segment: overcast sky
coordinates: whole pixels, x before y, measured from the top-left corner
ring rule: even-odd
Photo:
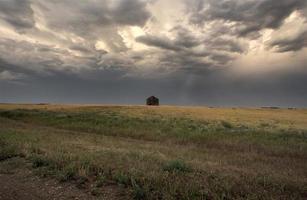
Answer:
[[[124,104],[143,104],[147,96],[156,95],[163,104],[223,106],[266,106],[307,107],[307,0],[301,0],[0,0],[0,102],[51,103],[91,103]]]

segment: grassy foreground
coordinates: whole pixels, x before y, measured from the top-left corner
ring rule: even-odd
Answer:
[[[110,106],[52,105],[14,105],[0,104],[0,161],[4,161],[14,157],[22,157],[32,164],[33,170],[42,176],[54,177],[61,181],[71,181],[91,191],[93,195],[99,195],[102,188],[112,185],[124,191],[123,199],[307,199],[307,110],[301,109],[294,110],[284,109],[259,109],[180,107]]]

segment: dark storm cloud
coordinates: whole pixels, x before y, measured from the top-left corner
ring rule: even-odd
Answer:
[[[0,71],[9,71],[15,73],[20,73],[24,74],[28,72],[27,70],[22,67],[18,66],[19,65],[14,65],[10,63],[7,62],[1,58],[0,59]]]
[[[159,55],[159,63],[158,65],[164,67],[162,68],[167,68],[173,71],[180,72],[185,71],[183,72],[190,73],[202,74],[206,73],[223,68],[224,64],[228,62],[233,59],[230,55],[229,57],[228,55],[210,52],[196,52],[190,51],[184,50],[186,51],[177,52],[169,51],[165,51]]]
[[[86,53],[92,53],[93,51],[94,50],[83,46],[74,44],[75,45],[71,45],[69,48],[72,50],[81,52]]]
[[[20,79],[24,79],[26,76],[24,74],[12,72],[13,71],[4,70],[0,70],[0,83],[4,84],[1,82],[9,82],[16,81]]]
[[[16,69],[21,69],[35,73],[44,74],[52,73],[55,71],[69,72],[77,71],[82,68],[91,66],[97,68],[96,64],[98,61],[93,55],[92,53],[90,57],[82,56],[76,56],[72,54],[67,50],[59,48],[55,46],[45,45],[37,43],[32,43],[25,41],[17,41],[10,39],[0,39],[0,69],[6,66],[12,67]]]
[[[49,26],[62,31],[68,31],[83,37],[93,39],[97,38],[102,33],[109,37],[113,37],[113,40],[117,39],[112,36],[115,32],[110,32],[114,27],[122,25],[143,26],[151,16],[149,12],[146,8],[146,1],[136,0],[124,0],[114,1],[106,0],[94,1],[96,0],[84,1],[64,0],[62,1],[54,0],[47,2],[40,1],[40,8],[45,10],[43,14]]]
[[[0,83],[0,89],[1,93],[0,98],[0,102],[25,102],[40,103],[44,102],[59,103],[98,103],[121,104],[144,104],[146,97],[153,94],[159,97],[162,105],[170,104],[189,105],[230,106],[265,106],[302,107],[307,106],[305,99],[307,98],[306,87],[306,74],[288,74],[278,77],[266,76],[260,77],[252,76],[235,78],[217,72],[213,72],[202,74],[188,73],[188,70],[181,73],[154,81],[153,79],[119,78],[121,74],[115,74],[111,72],[107,72],[96,74],[99,78],[95,80],[85,80],[78,77],[60,73],[55,76],[40,77],[36,76],[29,80],[26,85],[13,85],[9,83]]]
[[[11,82],[15,82],[21,80],[19,81],[24,81],[27,77],[27,70],[25,70],[19,66],[16,66],[11,64],[7,62],[1,58],[0,59],[0,80],[1,84],[8,81]]]
[[[165,37],[160,37],[148,35],[146,36],[141,36],[137,38],[136,37],[136,41],[147,45],[150,46],[156,47],[168,50],[176,51],[180,51],[182,48],[178,45],[175,44],[175,42]]]
[[[29,0],[1,0],[0,3],[0,18],[12,26],[18,31],[23,31],[26,29],[33,28],[35,23],[33,16],[33,11]]]
[[[244,43],[243,45],[240,41],[234,39],[228,38],[216,37],[218,38],[211,38],[210,40],[206,41],[208,45],[209,46],[213,49],[223,51],[225,51],[237,53],[242,53],[246,51],[246,47],[244,47]]]
[[[150,12],[146,9],[146,5],[147,5],[146,1],[134,0],[121,0],[118,6],[117,6],[113,9],[111,9],[109,14],[112,14],[114,17],[114,22],[119,24],[128,25],[144,26],[147,21],[151,16]]]
[[[252,0],[248,1],[242,0],[223,0],[219,1],[211,0],[196,0],[193,9],[190,8],[191,15],[190,22],[196,24],[201,24],[206,23],[209,21],[218,20],[222,20],[226,22],[236,22],[235,26],[230,26],[230,30],[235,34],[242,36],[247,36],[254,33],[259,31],[265,28],[270,28],[275,29],[281,26],[285,19],[292,13],[297,10],[302,10],[306,5],[306,0]]]
[[[147,35],[136,38],[136,41],[147,45],[156,47],[167,50],[176,51],[186,50],[204,44],[204,38],[195,36],[191,31],[187,29],[182,26],[178,25],[171,29],[172,30],[168,31],[174,35],[174,39],[169,39],[169,38],[165,36],[161,36]]]
[[[291,38],[279,39],[272,42],[270,44],[271,47],[275,47],[278,52],[296,51],[300,50],[305,47],[307,47],[307,31],[305,31],[296,36],[297,37]]]
[[[158,55],[158,65],[173,70],[189,70],[195,72],[203,71],[204,72],[211,68],[217,68],[224,64],[233,59],[231,56],[216,52],[209,52],[210,48],[214,49],[208,46],[207,50],[202,50],[198,51],[196,50],[192,50],[186,47],[186,43],[177,42],[178,38],[175,40],[169,40],[171,39],[147,35],[148,36],[142,36],[137,38],[136,41],[145,44],[149,46],[160,48],[164,52],[154,53]],[[197,46],[203,44],[203,41],[194,45],[192,46]]]
[[[187,29],[182,26],[176,26],[170,31],[174,33],[175,33],[176,37],[175,41],[176,45],[181,46],[187,48],[191,48],[200,45],[202,42],[203,41],[199,38],[195,37],[193,33]]]
[[[4,0],[0,2],[0,18],[14,27],[18,32],[31,39],[30,40],[18,39],[9,39],[3,35],[0,38],[0,58],[13,65],[31,69],[40,73],[49,73],[52,71],[78,71],[84,68],[91,70],[99,68],[104,69],[112,65],[120,66],[133,65],[133,63],[129,63],[129,58],[122,57],[122,55],[107,55],[109,50],[115,53],[126,52],[128,49],[118,30],[126,26],[144,26],[147,21],[151,16],[150,12],[146,8],[148,2],[141,0],[120,0],[116,1],[108,0],[91,0],[87,1],[61,0],[40,1],[20,0]],[[108,50],[101,49],[97,49],[96,45],[99,40],[104,42]],[[37,22],[37,27],[24,33],[24,30],[34,27]],[[34,12],[38,21],[34,21]],[[38,42],[43,39],[43,43]]]
[[[211,73],[205,76],[195,75],[191,78],[193,82],[189,84],[186,89],[187,90],[186,95],[188,100],[192,95],[194,98],[194,104],[197,105],[201,104],[217,106],[219,105],[230,106],[270,106],[293,107],[306,107],[307,105],[305,99],[307,98],[306,85],[307,84],[306,73],[291,73],[273,77],[273,75],[257,76],[243,76],[235,78],[229,76],[225,74],[215,73]]]
[[[12,72],[13,71],[3,70],[5,71],[0,71],[0,82],[3,81],[8,81],[12,82],[12,81],[16,83],[16,81],[17,81],[21,79],[25,79],[26,77],[26,75],[25,74]]]
[[[37,18],[42,19],[45,25],[53,34],[59,40],[65,38],[65,43],[71,43],[69,44],[65,44],[74,48],[71,50],[79,51],[87,49],[91,51],[95,51],[95,45],[98,40],[103,41],[111,51],[118,52],[124,52],[128,50],[123,38],[119,33],[118,30],[130,26],[136,26],[143,27],[151,17],[151,13],[148,11],[147,6],[148,2],[141,0],[120,0],[116,1],[110,0],[92,0],[86,1],[64,0],[41,1],[32,1],[32,5],[35,10],[40,10],[37,13]],[[78,45],[73,38],[75,38],[78,37]],[[65,36],[59,38],[59,35]],[[108,50],[102,50],[106,53]],[[78,50],[74,47],[78,46]],[[45,38],[49,36],[46,34]],[[83,53],[87,53],[84,50]]]
[[[234,54],[240,54],[246,51],[246,49],[241,42],[230,37],[226,38],[221,37],[215,38],[196,37],[188,30],[182,27],[178,26],[171,30],[172,33],[175,33],[175,39],[172,40],[166,37],[161,37],[149,35],[137,37],[136,41],[144,44],[148,46],[156,47],[161,49],[164,51],[173,51],[171,52],[163,52],[159,59],[161,64],[165,66],[171,66],[177,68],[189,69],[192,71],[198,71],[202,67],[204,72],[210,68],[212,69],[216,67],[219,68],[235,58],[237,56]],[[198,68],[195,70],[193,68]]]

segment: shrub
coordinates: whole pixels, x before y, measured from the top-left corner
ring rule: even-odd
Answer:
[[[17,147],[16,146],[7,144],[7,143],[1,140],[0,141],[0,161],[1,161],[15,157],[20,156],[20,153],[16,151]]]
[[[103,175],[99,175],[98,177],[97,175],[96,183],[96,187],[100,187],[103,186],[103,185],[106,181],[106,177]]]
[[[60,171],[59,172],[57,176],[58,180],[61,182],[65,182],[71,180],[73,180],[75,176],[76,172],[75,174],[75,171],[73,167],[67,167]]]
[[[230,123],[226,121],[221,121],[221,125],[225,128],[229,129],[233,128],[233,125]]]
[[[27,116],[27,111],[23,110],[20,109],[20,110],[9,111],[9,110],[0,111],[0,117],[8,118],[9,119],[17,119],[22,118],[26,116]]]
[[[163,170],[165,171],[172,172],[190,172],[191,170],[191,169],[184,161],[180,160],[175,160],[171,161],[167,163],[163,166]]]
[[[76,182],[77,187],[80,189],[86,188],[85,187],[86,183],[89,181],[87,177],[83,176],[78,176]]]
[[[32,166],[33,168],[37,168],[45,166],[49,166],[50,165],[50,161],[44,157],[42,156],[35,156],[31,158],[32,162]]]
[[[129,184],[129,177],[123,173],[121,171],[120,173],[116,173],[114,177],[114,178],[118,184],[126,186]]]
[[[138,185],[134,179],[131,182],[133,190],[133,198],[137,200],[140,200],[145,199],[146,195],[146,193],[144,189],[145,188],[143,188],[139,185]]]
[[[93,189],[92,187],[90,191],[91,195],[95,196],[99,196],[101,192],[100,192],[99,188],[94,187]]]

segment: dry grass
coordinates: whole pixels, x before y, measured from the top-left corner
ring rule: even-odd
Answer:
[[[241,123],[251,125],[266,123],[267,124],[271,123],[284,128],[307,129],[307,109],[283,109],[249,108],[220,108],[198,107],[188,107],[166,106],[153,107],[141,106],[135,106],[89,105],[82,105],[78,104],[72,105],[64,105],[48,104],[44,105],[36,104],[0,104],[0,109],[12,110],[17,109],[39,109],[55,111],[65,110],[66,111],[79,111],[86,110],[88,111],[111,110],[117,111],[130,116],[141,117],[145,117],[149,115],[159,115],[171,117],[187,117],[200,120],[223,120],[239,124]]]
[[[96,191],[111,185],[117,185],[126,189],[128,197],[138,199],[303,199],[307,197],[307,110],[267,109],[233,109],[193,107],[172,107],[168,106],[158,107],[132,106],[36,105],[11,105],[0,105],[0,130],[1,156],[5,159],[16,156],[25,156],[28,161],[32,163],[38,173],[45,176],[53,176],[62,181],[72,180],[95,184],[89,184]]]

